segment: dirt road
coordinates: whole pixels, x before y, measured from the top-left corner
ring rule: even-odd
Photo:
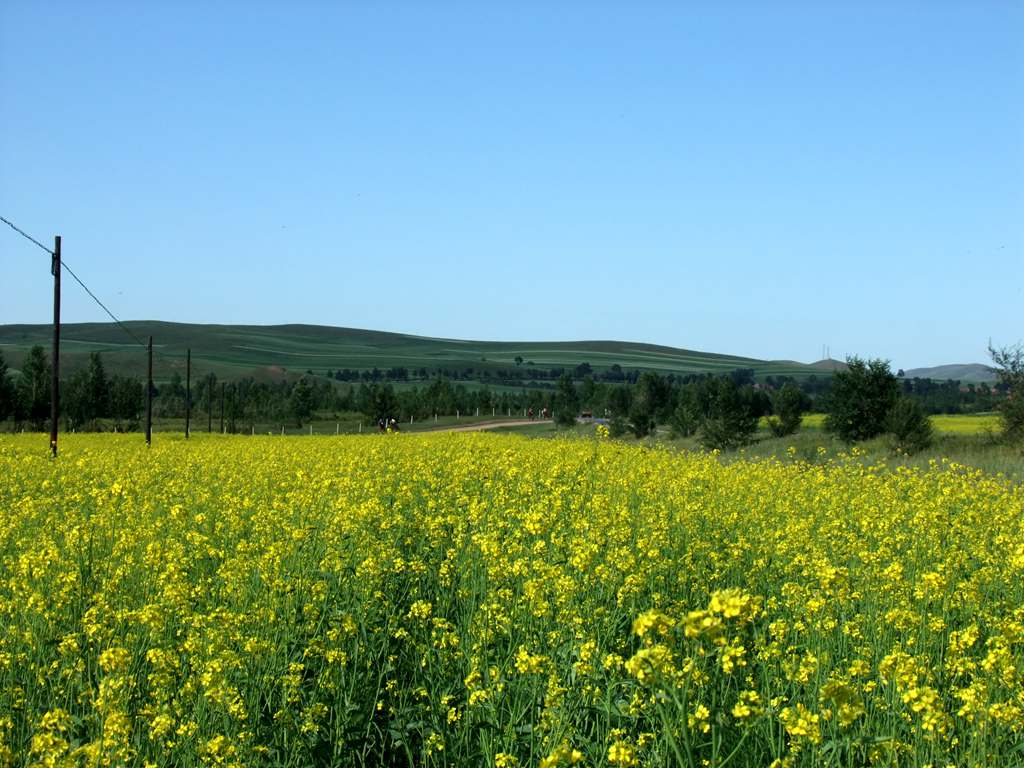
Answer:
[[[478,431],[507,427],[528,425],[535,424],[549,424],[553,423],[551,419],[537,419],[533,420],[520,419],[516,420],[504,420],[488,421],[465,425],[440,427],[420,431],[425,433],[430,432],[455,432]]]

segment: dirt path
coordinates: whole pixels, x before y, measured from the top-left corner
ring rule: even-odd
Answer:
[[[424,430],[420,430],[421,433],[442,432],[456,432],[479,431],[504,427],[517,426],[536,424],[549,424],[553,423],[551,419],[536,419],[532,420],[522,419],[516,420],[507,420],[487,421],[464,425],[440,427]]]

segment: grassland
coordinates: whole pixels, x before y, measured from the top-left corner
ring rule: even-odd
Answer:
[[[1000,423],[998,415],[993,414],[974,414],[934,415],[930,417],[933,428],[938,434],[983,435],[998,432]],[[825,414],[818,413],[804,414],[801,428],[805,430],[820,430],[824,428]],[[762,428],[766,424],[762,418]]]
[[[612,341],[545,342],[496,342],[441,339],[386,332],[307,325],[253,326],[203,325],[141,321],[124,323],[138,339],[153,336],[155,377],[164,381],[175,371],[184,374],[186,349],[191,349],[195,376],[211,372],[229,380],[248,375],[279,378],[285,370],[300,373],[310,369],[321,373],[328,369],[370,370],[403,367],[411,370],[516,368],[516,357],[521,357],[526,370],[533,368],[572,367],[587,362],[596,370],[605,370],[616,364],[625,369],[648,369],[666,373],[725,373],[737,368],[753,368],[759,376],[778,375],[804,376],[825,373],[828,369],[789,361],[767,361],[639,343]],[[63,363],[69,371],[85,365],[90,352],[101,351],[110,371],[141,377],[145,375],[145,351],[114,323],[64,324],[61,350]],[[32,344],[50,345],[52,330],[48,325],[4,325],[0,327],[0,349],[15,368]]]
[[[956,465],[891,470],[853,458],[823,463],[719,458],[591,439],[529,440],[514,436],[434,434],[331,438],[166,436],[147,451],[137,436],[71,435],[58,461],[48,460],[36,434],[0,439],[0,763],[10,765],[305,766],[686,766],[690,767],[1020,766],[1024,694],[1024,488]]]

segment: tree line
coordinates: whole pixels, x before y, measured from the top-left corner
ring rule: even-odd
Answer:
[[[574,424],[580,413],[607,419],[612,433],[644,437],[663,425],[680,437],[695,436],[706,448],[731,449],[751,442],[763,416],[771,433],[781,437],[797,432],[806,411],[826,412],[825,428],[849,443],[889,433],[900,450],[917,450],[931,441],[928,413],[953,412],[954,398],[969,393],[973,407],[999,407],[1004,413],[1020,405],[1023,389],[1013,367],[1020,365],[1020,348],[991,351],[1000,378],[994,387],[899,379],[885,361],[850,358],[846,371],[802,380],[779,376],[756,382],[753,369],[739,368],[724,374],[661,375],[653,371],[640,372],[628,382],[606,381],[586,372],[580,381],[573,377],[584,370],[564,371],[551,389],[492,390],[486,386],[469,387],[440,375],[413,386],[397,386],[385,376],[346,384],[336,378],[306,374],[296,379],[267,382],[248,377],[221,383],[213,372],[193,383],[192,408],[195,420],[223,418],[226,431],[245,430],[269,422],[301,426],[318,414],[359,413],[371,422],[381,419],[424,420],[436,415],[487,413],[520,415],[548,409],[562,425]],[[92,353],[87,366],[61,381],[60,416],[66,429],[137,430],[145,408],[145,383],[131,377],[107,374],[100,353]],[[19,376],[12,377],[0,353],[0,421],[12,421],[16,427],[44,430],[50,417],[51,362],[42,346],[35,346],[26,355]],[[186,390],[180,374],[154,388],[153,412],[156,418],[182,418],[186,412]]]

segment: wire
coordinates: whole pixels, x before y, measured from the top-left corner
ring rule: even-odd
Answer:
[[[0,216],[0,221],[2,221],[13,229],[18,233],[45,251],[53,257],[54,253],[50,249],[39,242],[4,217]]]
[[[147,347],[146,343],[142,341],[119,320],[95,295],[84,283],[70,268],[62,258],[61,264],[73,278],[86,292],[114,321],[117,325],[136,341],[140,346]]]
[[[143,347],[149,346],[142,341],[117,318],[96,296],[74,272],[61,257],[60,262],[63,267],[83,289],[106,313],[116,324],[138,344]],[[24,237],[45,251],[53,257],[57,255],[4,217],[0,216],[0,221],[2,221]]]

